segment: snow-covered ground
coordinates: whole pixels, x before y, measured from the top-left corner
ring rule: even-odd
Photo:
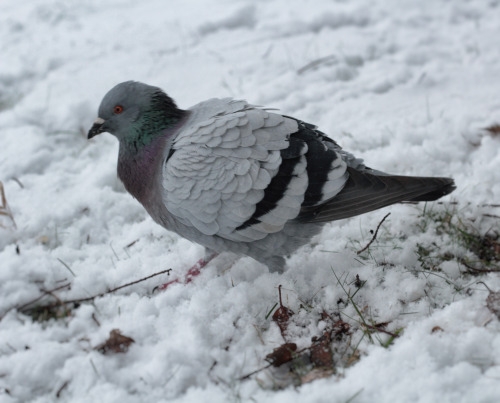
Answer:
[[[500,0],[316,1],[191,0],[25,1],[0,1],[0,176],[17,229],[6,215],[0,216],[0,402],[158,402],[162,401],[197,402],[251,401],[264,402],[500,402],[500,322],[485,304],[488,293],[481,280],[493,290],[500,290],[500,274],[471,275],[463,262],[478,260],[440,218],[445,217],[482,235],[499,231],[500,199],[500,136],[483,129],[500,121]],[[250,258],[242,258],[233,265],[223,256],[212,262],[194,282],[153,294],[153,287],[185,272],[203,255],[203,249],[157,226],[134,198],[126,193],[116,177],[117,141],[107,133],[87,142],[86,133],[95,118],[101,98],[116,83],[132,79],[162,87],[184,108],[208,98],[230,96],[274,108],[315,124],[372,167],[397,174],[454,176],[458,189],[439,204],[396,206],[327,225],[321,235],[289,258],[285,274],[273,274]],[[322,312],[350,324],[350,330],[331,341],[335,374],[306,382],[312,364],[297,362],[267,369],[245,379],[240,378],[266,365],[265,357],[285,341],[269,313],[278,300],[278,284],[283,286],[283,303],[295,312],[288,325],[287,339],[303,349],[332,325]],[[27,315],[26,304],[47,291],[69,284],[39,300],[40,304],[95,295],[170,268],[170,277],[164,274],[81,304],[63,318],[38,321]],[[103,354],[93,348],[105,342],[113,328],[134,339],[127,352]],[[387,211],[391,212],[368,251],[358,255]],[[363,321],[370,325],[387,322],[383,330],[401,335],[391,342],[390,335],[362,326]]]

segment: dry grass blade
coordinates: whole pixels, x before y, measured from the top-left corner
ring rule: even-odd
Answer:
[[[0,216],[5,216],[9,218],[11,220],[13,229],[17,229],[17,226],[15,222],[14,218],[7,202],[3,184],[0,180],[0,198],[1,202],[0,209]],[[4,225],[0,222],[0,227],[4,228],[8,228],[8,226]]]
[[[298,76],[304,73],[309,70],[314,70],[320,66],[322,65],[326,65],[326,66],[334,64],[337,62],[337,57],[334,55],[328,55],[330,56],[323,57],[315,60],[300,68],[297,72]]]

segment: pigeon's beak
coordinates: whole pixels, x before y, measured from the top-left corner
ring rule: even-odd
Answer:
[[[98,117],[91,128],[88,133],[88,139],[90,139],[101,133],[105,131],[105,129],[103,127],[104,122],[105,124],[105,120],[101,118]]]

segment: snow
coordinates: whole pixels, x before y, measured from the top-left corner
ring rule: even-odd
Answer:
[[[425,206],[437,213],[455,209],[482,233],[498,229],[500,193],[500,138],[483,129],[500,121],[500,1],[318,1],[138,1],[126,0],[67,2],[60,0],[19,1],[3,0],[0,9],[0,130],[1,134],[0,175],[17,230],[7,216],[0,216],[0,402],[130,402],[159,401],[198,402],[250,401],[267,402],[418,402],[500,402],[500,322],[486,306],[487,289],[476,281],[483,281],[494,291],[500,290],[499,273],[471,276],[455,258],[442,263],[439,271],[424,270],[416,252],[419,244],[456,254],[468,253],[432,221],[423,224],[423,205],[400,205],[327,225],[319,237],[290,257],[284,274],[269,273],[267,268],[246,257],[233,264],[225,255],[211,262],[194,282],[153,294],[153,287],[187,271],[203,254],[203,249],[157,226],[116,179],[117,141],[107,133],[87,142],[86,136],[103,95],[118,82],[132,79],[163,87],[183,108],[212,97],[238,97],[314,123],[373,168],[401,174],[453,176],[458,189],[442,202]],[[295,387],[283,380],[282,388],[272,388],[285,371],[267,370],[245,380],[239,378],[266,365],[265,356],[284,343],[278,327],[267,315],[278,299],[278,284],[283,286],[284,304],[297,313],[288,336],[302,349],[326,327],[320,312],[337,313],[352,326],[352,347],[359,343],[359,361],[347,366],[338,361],[337,374]],[[166,269],[173,271],[81,304],[66,318],[38,323],[15,308],[67,282],[72,286],[53,293],[64,300],[95,295]],[[337,303],[348,298],[339,283],[353,294],[355,275],[366,282],[353,299],[373,323],[388,322],[387,331],[405,330],[387,349],[380,344],[389,340],[386,334],[372,334],[373,344],[365,337],[353,304]],[[113,328],[136,340],[127,352],[103,355],[92,348],[104,342]],[[355,253],[371,240],[371,232],[389,210],[392,214],[381,226],[378,237],[364,258]]]

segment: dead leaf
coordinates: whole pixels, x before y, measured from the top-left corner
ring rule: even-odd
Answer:
[[[48,244],[50,240],[48,236],[43,235],[38,238],[38,241],[44,245],[47,245]]]
[[[485,128],[485,130],[489,132],[490,134],[495,135],[500,135],[500,124],[496,123],[490,126]]]
[[[333,327],[335,335],[339,336],[340,335],[349,333],[350,327],[351,326],[347,323],[341,320],[339,320],[333,324]]]
[[[444,330],[439,326],[434,326],[431,331],[431,333],[434,333],[440,331],[438,332],[443,332]]]
[[[273,352],[267,355],[265,359],[274,367],[278,367],[290,361],[294,358],[294,353],[297,349],[297,345],[294,343],[286,343],[273,350]]]
[[[302,383],[306,383],[311,382],[315,380],[324,378],[329,377],[334,374],[334,370],[332,369],[313,369],[313,370],[309,372],[305,375],[301,377],[301,381]]]
[[[320,338],[313,337],[312,342],[310,349],[310,359],[313,365],[318,368],[332,368],[334,363],[333,364],[333,359],[331,347],[331,331],[327,330]]]
[[[489,310],[496,315],[499,320],[500,320],[500,292],[495,292],[491,291],[486,299],[486,304]]]
[[[340,319],[336,321],[333,318],[333,317],[324,310],[323,310],[321,314],[321,320],[328,321],[328,319],[331,323],[331,329],[335,332],[333,333],[337,336],[348,333],[350,329],[350,325],[342,320]],[[385,325],[382,323],[378,325]]]
[[[280,307],[273,313],[272,320],[276,322],[280,329],[282,336],[286,341],[285,335],[290,317],[294,315],[294,312],[290,309],[282,305],[282,301],[281,290],[281,284],[278,288],[279,292],[279,299]]]
[[[135,342],[132,338],[128,337],[129,336],[122,335],[119,329],[113,329],[110,333],[109,338],[103,343],[93,348],[103,354],[112,353],[123,353],[127,352],[130,345]]]

